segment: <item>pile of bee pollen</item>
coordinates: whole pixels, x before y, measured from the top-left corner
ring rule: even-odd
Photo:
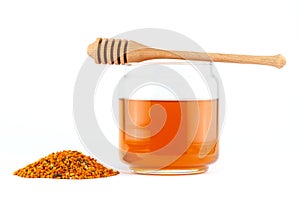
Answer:
[[[80,152],[70,150],[66,150],[50,154],[47,156],[14,172],[14,175],[27,178],[42,178],[65,179],[89,179],[105,177],[113,176],[119,174],[119,172],[112,169],[107,168],[101,164],[96,161],[95,159],[85,155]]]

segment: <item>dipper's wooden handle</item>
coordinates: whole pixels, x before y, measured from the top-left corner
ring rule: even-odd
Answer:
[[[253,64],[268,65],[273,66],[277,68],[281,68],[285,65],[286,61],[284,57],[280,54],[273,56],[262,56],[246,55],[232,54],[210,53],[199,52],[177,51],[164,50],[148,47],[134,41],[117,39],[98,38],[95,42],[89,45],[88,50],[88,55],[92,57],[97,64],[124,64],[134,62],[139,62],[152,59],[173,59],[196,60],[202,61],[225,62],[234,63],[249,64]]]

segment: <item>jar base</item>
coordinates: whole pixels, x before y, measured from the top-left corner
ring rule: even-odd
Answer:
[[[200,174],[204,173],[208,170],[208,166],[202,166],[200,167],[188,169],[148,169],[135,167],[131,167],[134,173],[138,174],[149,175],[185,175]]]

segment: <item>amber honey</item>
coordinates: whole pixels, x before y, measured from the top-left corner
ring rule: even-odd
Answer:
[[[218,100],[185,100],[181,101],[173,100],[138,100],[120,99],[119,103],[120,109],[120,154],[122,161],[128,164],[136,173],[161,174],[180,174],[201,173],[205,172],[210,164],[217,160],[218,154]]]

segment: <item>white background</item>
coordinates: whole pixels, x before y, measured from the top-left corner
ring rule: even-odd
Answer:
[[[266,1],[257,0],[247,1],[230,0],[224,1],[183,1],[176,3],[172,1],[81,1],[32,1],[13,0],[0,2],[0,167],[0,195],[12,199],[20,198],[27,199],[90,199],[114,199],[118,198],[131,199],[194,198],[199,199],[263,199],[269,198],[288,199],[299,199],[300,162],[299,127],[300,99],[299,95],[300,75],[299,47],[300,43],[300,21],[299,7],[296,0]],[[14,171],[52,152],[65,149],[74,149],[86,152],[77,135],[72,112],[73,91],[76,77],[86,57],[86,46],[99,36],[110,37],[128,30],[150,27],[170,29],[186,35],[198,43],[208,52],[236,53],[266,55],[281,53],[287,57],[287,65],[281,70],[272,67],[253,65],[244,65],[216,63],[224,85],[226,97],[226,119],[221,138],[220,158],[206,174],[191,176],[173,176],[169,177],[132,175],[120,175],[113,178],[78,181],[38,179],[24,179],[11,175]]]

